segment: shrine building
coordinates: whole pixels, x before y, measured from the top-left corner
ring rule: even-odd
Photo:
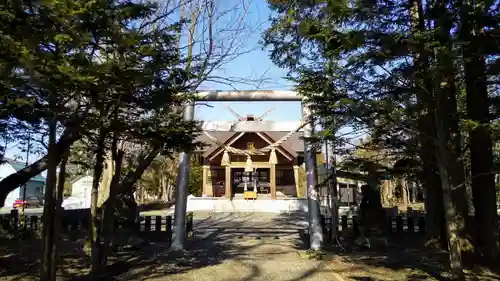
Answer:
[[[203,132],[197,140],[207,145],[197,153],[199,160],[203,165],[203,197],[215,197],[255,199],[276,199],[305,197],[305,173],[303,169],[304,156],[303,125],[300,121],[288,122],[264,121],[251,115],[247,116],[236,121],[218,122],[205,122]],[[317,165],[324,163],[324,158],[321,152],[317,152]]]

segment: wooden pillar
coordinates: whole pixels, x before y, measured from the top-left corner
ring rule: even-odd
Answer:
[[[275,164],[271,164],[270,171],[270,189],[271,197],[274,201],[276,198],[276,166]]]
[[[202,168],[202,173],[203,171],[202,178],[202,195],[207,195],[207,189],[206,191],[207,181],[207,176],[208,172],[207,170],[207,166],[204,165]]]
[[[210,165],[204,165],[203,168],[203,182],[202,184],[203,188],[202,193],[203,191],[203,195],[211,197],[213,196],[213,191],[211,187],[208,182],[209,182]]]
[[[225,195],[227,199],[231,198],[231,192],[232,194],[231,187],[231,168],[230,166],[226,166],[225,169]]]
[[[297,198],[303,198],[301,190],[301,185],[299,181],[299,166],[295,165],[293,167],[294,175],[294,179],[296,191]]]

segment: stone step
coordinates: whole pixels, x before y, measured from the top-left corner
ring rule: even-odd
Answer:
[[[307,201],[303,199],[288,199],[266,200],[247,200],[240,198],[233,198],[231,201],[223,198],[216,198],[218,199],[204,197],[202,198],[189,198],[188,203],[188,211],[200,211],[223,212],[263,212],[278,213],[282,212],[307,211]]]

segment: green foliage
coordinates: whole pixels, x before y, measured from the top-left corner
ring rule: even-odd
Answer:
[[[59,1],[40,1],[32,4],[21,1],[8,1],[1,8],[0,25],[3,29],[0,33],[1,54],[0,59],[2,93],[1,102],[3,106],[0,113],[0,129],[10,130],[10,139],[25,135],[27,126],[37,126],[38,137],[46,135],[47,125],[50,120],[57,120],[61,138],[70,139],[67,145],[61,148],[64,152],[75,140],[79,140],[69,162],[77,164],[84,170],[92,169],[96,161],[94,153],[99,146],[109,150],[113,138],[134,148],[127,149],[124,177],[143,161],[149,153],[171,154],[180,150],[191,149],[196,145],[193,141],[199,131],[197,122],[185,122],[179,112],[179,107],[192,98],[187,93],[192,91],[191,81],[200,69],[193,66],[191,73],[187,73],[183,54],[179,53],[178,45],[180,26],[179,22],[163,20],[160,28],[156,23],[157,11],[154,5],[124,1],[100,0],[90,2],[71,0]]]
[[[264,42],[270,49],[271,59],[279,66],[287,69],[289,78],[296,83],[298,91],[307,98],[316,118],[322,121],[324,138],[336,141],[336,147],[344,145],[363,152],[360,144],[339,137],[337,126],[349,126],[370,135],[370,143],[363,144],[382,152],[387,159],[372,162],[369,155],[351,155],[352,168],[368,171],[370,185],[375,187],[377,178],[370,176],[393,163],[397,164],[391,172],[407,175],[419,175],[428,194],[450,190],[453,196],[447,192],[431,206],[437,223],[441,218],[438,212],[446,206],[445,219],[448,223],[461,226],[453,235],[466,242],[469,221],[461,219],[468,215],[469,198],[464,187],[469,177],[472,187],[476,226],[485,227],[472,234],[486,241],[483,247],[492,260],[499,254],[492,204],[493,187],[491,136],[498,137],[498,101],[499,87],[498,72],[500,1],[465,2],[461,1],[434,2],[424,1],[319,1],[267,0],[272,10],[271,25],[263,36]],[[459,257],[468,250],[450,240],[451,266],[454,279],[461,280],[463,275]],[[336,152],[347,153],[349,149]]]
[[[190,165],[190,172],[188,186],[188,193],[193,195],[196,196],[201,196],[203,191],[203,166],[199,163],[195,157],[192,157]]]
[[[196,131],[194,123],[182,121],[181,117],[171,109],[190,97],[178,93],[187,92],[189,87],[181,56],[177,48],[179,25],[175,22],[165,25],[160,29],[152,29],[156,7],[148,4],[136,4],[132,1],[119,1],[103,0],[87,2],[69,1],[42,1],[32,5],[17,1],[7,1],[0,19],[2,52],[1,57],[3,90],[2,103],[7,108],[6,115],[2,115],[2,120],[13,118],[19,122],[44,122],[52,116],[57,116],[63,129],[76,129],[91,139],[96,129],[102,127],[110,131],[120,131],[130,136],[144,140],[164,140],[178,148],[180,143],[186,144],[188,139],[192,139],[191,132]]]
[[[497,202],[497,208],[499,208],[500,210],[500,184],[496,184],[496,188]]]
[[[446,78],[446,60],[453,56],[457,65],[460,61],[459,47],[465,43],[458,40],[458,33],[450,30],[454,46],[444,39],[441,32],[446,27],[433,29],[425,27],[436,22],[457,21],[459,9],[423,4],[422,19],[424,28],[410,28],[418,16],[416,11],[411,12],[407,2],[389,1],[370,2],[370,9],[366,9],[366,2],[312,1],[294,1],[288,0],[270,1],[269,5],[274,12],[271,26],[263,35],[264,44],[271,48],[270,55],[275,64],[289,70],[289,78],[295,82],[299,91],[308,98],[316,116],[324,124],[323,137],[336,141],[336,148],[342,147],[351,140],[338,135],[338,126],[351,126],[355,131],[363,130],[370,135],[372,144],[394,156],[402,155],[406,158],[416,159],[421,145],[417,137],[421,129],[418,121],[423,110],[430,109],[416,100],[423,87],[422,82],[414,79],[426,76],[440,92]],[[428,72],[423,73],[423,68],[415,67],[414,60],[419,52],[425,54],[438,52],[437,63],[429,65]],[[482,125],[476,120],[464,119],[464,93],[458,97],[462,111],[449,113],[452,118],[462,118],[463,130],[472,130]],[[487,24],[498,22],[498,11],[491,10],[480,15]],[[482,40],[496,42],[492,32],[487,33]],[[338,153],[345,153],[354,146],[350,145],[344,150],[339,149]],[[433,99],[433,93],[426,93],[429,99]],[[492,1],[491,7],[498,5],[498,1]],[[425,124],[432,129],[434,124]]]
[[[162,192],[173,192],[176,186],[176,183],[178,171],[178,160],[175,158],[171,158],[164,156],[158,156],[148,168],[143,175],[139,183],[145,190],[148,194],[159,197],[158,199],[174,199],[172,198],[159,198],[169,195]],[[197,196],[202,196],[203,172],[203,166],[197,161],[196,157],[193,156],[190,163],[190,175],[188,183],[188,193]]]
[[[177,160],[166,156],[160,155],[151,163],[140,179],[139,184],[149,195],[155,196],[159,199],[164,199],[168,200],[172,198],[164,198],[169,195],[162,192],[168,192],[175,187],[176,182],[177,168]]]
[[[66,181],[64,184],[64,188],[63,195],[64,197],[68,197],[71,196],[72,190],[72,183],[70,181]]]

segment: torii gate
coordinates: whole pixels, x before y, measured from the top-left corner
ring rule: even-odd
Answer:
[[[323,232],[321,226],[320,205],[318,200],[316,167],[316,153],[313,145],[306,141],[304,150],[305,154],[306,178],[308,205],[308,216],[309,226],[310,248],[313,250],[320,250],[323,246]],[[294,91],[255,90],[257,91],[208,91],[196,93],[196,101],[205,101],[209,102],[222,101],[302,101],[302,120],[308,120],[311,113],[303,97]],[[190,156],[188,151],[185,151],[180,154],[179,161],[176,193],[174,237],[172,243],[172,250],[177,251],[184,250],[186,233],[185,228],[185,221],[187,205],[187,194],[190,169]],[[190,121],[194,119],[194,102],[191,102],[184,107],[183,116],[184,120]],[[303,128],[305,138],[311,137],[314,131],[314,126],[309,121]]]

